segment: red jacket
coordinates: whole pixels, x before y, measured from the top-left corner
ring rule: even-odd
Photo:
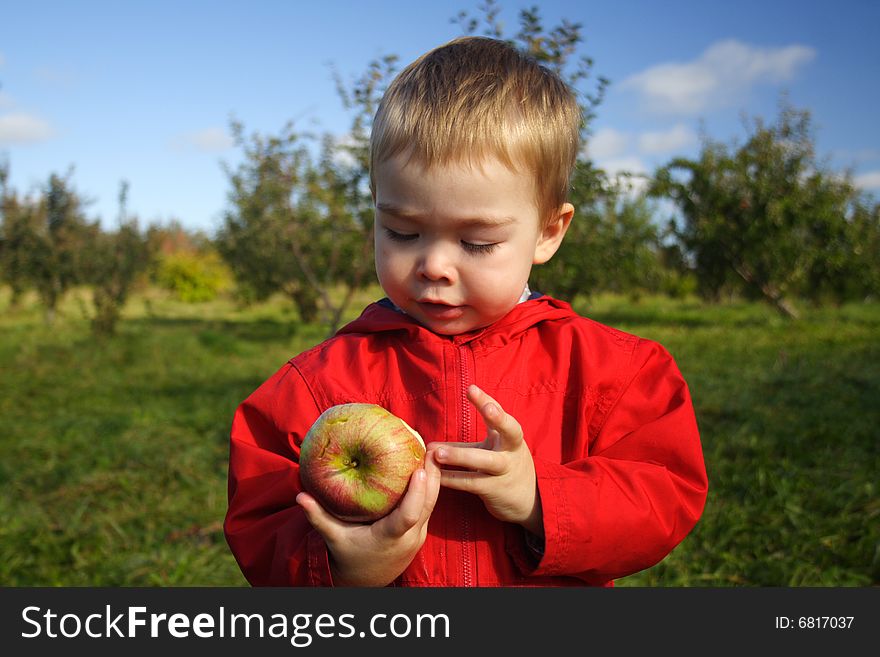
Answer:
[[[465,398],[466,386],[475,382],[521,423],[535,463],[545,534],[543,557],[526,545],[523,528],[494,519],[475,495],[443,488],[429,522],[427,539],[413,561],[394,584],[404,586],[539,586],[603,585],[658,563],[689,533],[702,513],[708,485],[689,389],[670,355],[660,345],[580,317],[565,303],[545,296],[522,303],[491,327],[452,337],[435,334],[386,304],[373,304],[332,338],[290,360],[241,404],[233,420],[229,469],[229,505],[225,525],[227,541],[249,583],[256,585],[332,585],[326,546],[293,499],[300,490],[297,462],[300,442],[318,415],[330,405],[359,401],[382,405],[414,427],[428,441],[481,441],[487,431],[478,412]]]

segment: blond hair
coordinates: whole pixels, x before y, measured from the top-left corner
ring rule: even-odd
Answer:
[[[545,223],[567,199],[570,177],[577,156],[582,118],[575,94],[556,74],[504,41],[483,37],[464,37],[452,41],[423,55],[400,72],[385,92],[373,122],[370,146],[370,188],[375,192],[373,172],[378,164],[401,154],[424,166],[468,163],[474,165],[493,156],[512,169],[525,166],[535,180],[536,204]]]

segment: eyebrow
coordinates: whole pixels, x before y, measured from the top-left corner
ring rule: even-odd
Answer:
[[[462,219],[456,223],[466,228],[471,227],[488,227],[486,228],[501,227],[514,223],[516,219],[512,217],[489,217],[471,217]],[[413,212],[408,210],[386,202],[379,202],[375,205],[377,210],[401,219],[412,221],[419,224],[422,216],[417,212]]]

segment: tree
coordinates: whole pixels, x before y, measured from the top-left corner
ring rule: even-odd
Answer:
[[[118,229],[109,233],[97,229],[92,232],[89,247],[89,259],[84,268],[84,278],[92,287],[95,315],[92,321],[93,332],[98,335],[111,335],[115,332],[117,324],[131,288],[139,274],[145,271],[150,263],[151,253],[147,237],[139,230],[137,218],[128,216],[126,209],[128,183],[124,181],[120,184]]]
[[[604,188],[605,182],[603,173],[588,165],[582,167],[579,162],[573,175],[571,201],[577,210],[558,252],[547,262],[532,269],[530,283],[536,290],[571,300],[578,294],[590,294],[598,290],[607,276],[602,270],[604,265],[594,256],[598,254],[596,234],[599,227],[600,215],[592,211]]]
[[[337,88],[345,108],[353,112],[352,129],[342,138],[324,135],[317,156],[312,154],[313,136],[296,132],[290,123],[278,136],[253,135],[247,140],[240,122],[232,125],[238,144],[244,151],[244,162],[234,171],[227,170],[231,181],[230,206],[216,244],[242,286],[259,300],[279,290],[293,299],[304,322],[319,321],[332,333],[338,328],[355,292],[373,280],[372,233],[373,215],[369,181],[369,138],[372,120],[384,89],[394,72],[396,57],[388,56],[370,63],[365,73],[347,86],[336,73]]]
[[[38,245],[36,221],[37,215],[35,203],[27,198],[19,198],[18,194],[8,186],[9,165],[7,160],[0,167],[0,280],[11,287],[11,306],[17,305],[26,289],[32,284],[29,275],[31,257]]]
[[[832,197],[824,208],[819,208],[823,213],[821,221],[814,221],[812,225],[812,238],[815,255],[808,260],[800,291],[800,295],[816,304],[826,302],[839,303],[846,300],[861,300],[880,295],[880,206],[869,197],[859,193],[848,180],[839,180],[838,198]]]
[[[336,146],[328,137],[324,140],[319,159],[315,162],[308,148],[309,136],[295,132],[290,123],[280,135],[265,137],[257,134],[245,139],[241,124],[233,124],[238,145],[244,149],[244,162],[234,171],[229,171],[232,188],[230,195],[231,205],[217,239],[217,246],[239,283],[257,299],[262,299],[279,290],[293,299],[304,322],[319,321],[335,332],[354,291],[364,285],[372,264],[369,257],[371,218],[364,208],[363,193],[357,188],[358,180],[348,173],[349,165],[336,159]],[[335,287],[343,286],[341,300],[335,298]]]
[[[18,202],[14,195],[4,190],[4,269],[19,291],[25,287],[32,287],[36,289],[46,310],[46,322],[52,324],[59,302],[70,287],[83,282],[83,266],[88,257],[87,245],[96,225],[87,220],[82,209],[84,202],[70,186],[70,173],[64,178],[52,173],[38,201]]]
[[[849,241],[853,246],[846,259],[846,276],[847,286],[844,294],[839,296],[864,299],[869,298],[877,299],[880,295],[880,203],[861,198],[855,205],[848,224],[850,235]]]
[[[224,224],[216,240],[218,249],[231,268],[241,289],[250,297],[261,301],[277,291],[283,292],[295,302],[304,321],[311,321],[316,313],[315,297],[305,287],[303,277],[293,257],[289,236],[295,228],[292,224],[292,204],[295,191],[302,190],[303,162],[308,155],[299,135],[289,124],[279,136],[263,137],[257,134],[245,139],[243,126],[236,122],[232,126],[237,145],[243,149],[244,162],[235,170],[226,169],[232,187],[229,196],[231,208],[226,212]]]
[[[298,241],[293,242],[294,252],[308,283],[318,291],[323,312],[322,320],[332,335],[340,325],[343,314],[350,304],[356,290],[363,288],[373,277],[372,231],[373,221],[371,196],[367,187],[368,168],[363,168],[358,160],[351,162],[338,158],[339,150],[332,138],[326,137],[318,165],[310,169],[307,179],[307,191],[299,208],[313,219],[308,223],[312,229],[307,249]],[[333,287],[341,284],[343,291],[336,299],[332,294]]]
[[[799,315],[791,300],[795,296],[811,296],[811,288],[835,289],[840,284],[831,282],[845,273],[839,265],[843,254],[852,252],[851,216],[855,190],[846,178],[825,172],[815,158],[809,113],[783,105],[775,125],[767,125],[757,118],[745,143],[737,149],[705,138],[698,159],[677,158],[657,172],[651,193],[670,197],[678,207],[682,221],[675,232],[691,258],[699,280],[699,290],[705,298],[716,298],[727,288],[767,300],[784,316],[795,318]]]
[[[36,289],[45,308],[47,322],[52,323],[58,305],[67,290],[73,285],[86,284],[92,286],[95,314],[92,322],[93,330],[100,334],[112,333],[136,276],[148,266],[150,254],[146,237],[139,231],[136,218],[128,217],[125,212],[128,184],[123,182],[121,186],[119,228],[113,232],[103,232],[98,221],[89,222],[81,209],[85,203],[69,184],[70,173],[64,178],[53,173],[38,199],[21,198],[7,186],[8,164],[0,168],[0,275],[13,289],[13,302],[29,286]]]
[[[659,291],[664,283],[662,246],[659,230],[653,221],[653,210],[644,194],[633,194],[627,177],[610,179],[604,172],[585,166],[580,166],[575,170],[571,200],[577,209],[576,216],[558,252],[549,262],[533,269],[532,281],[537,289],[570,299],[579,294],[588,296],[601,291],[638,295],[644,292]]]

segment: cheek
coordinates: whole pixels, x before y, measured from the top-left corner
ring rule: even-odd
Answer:
[[[379,239],[374,242],[374,253],[376,268],[379,269],[388,267],[392,259],[392,251],[388,248],[386,240]]]
[[[500,303],[506,303],[506,298],[514,294],[518,298],[528,278],[528,269],[524,269],[519,261],[511,260],[503,263],[497,263],[497,266],[475,267],[470,270],[469,285],[472,291],[488,302],[496,301]]]
[[[499,260],[493,267],[479,268],[471,278],[473,284],[478,287],[484,298],[498,299],[500,303],[508,303],[508,298],[518,299],[527,283],[531,268],[531,261],[525,258],[521,252],[507,254],[503,260]]]
[[[404,277],[407,266],[404,259],[400,253],[393,249],[381,244],[377,244],[375,255],[375,262],[377,275],[382,283],[397,281]]]
[[[529,252],[520,245],[513,246],[502,255],[499,255],[494,267],[491,267],[492,275],[499,280],[504,281],[510,281],[527,278],[532,267],[531,253]]]

